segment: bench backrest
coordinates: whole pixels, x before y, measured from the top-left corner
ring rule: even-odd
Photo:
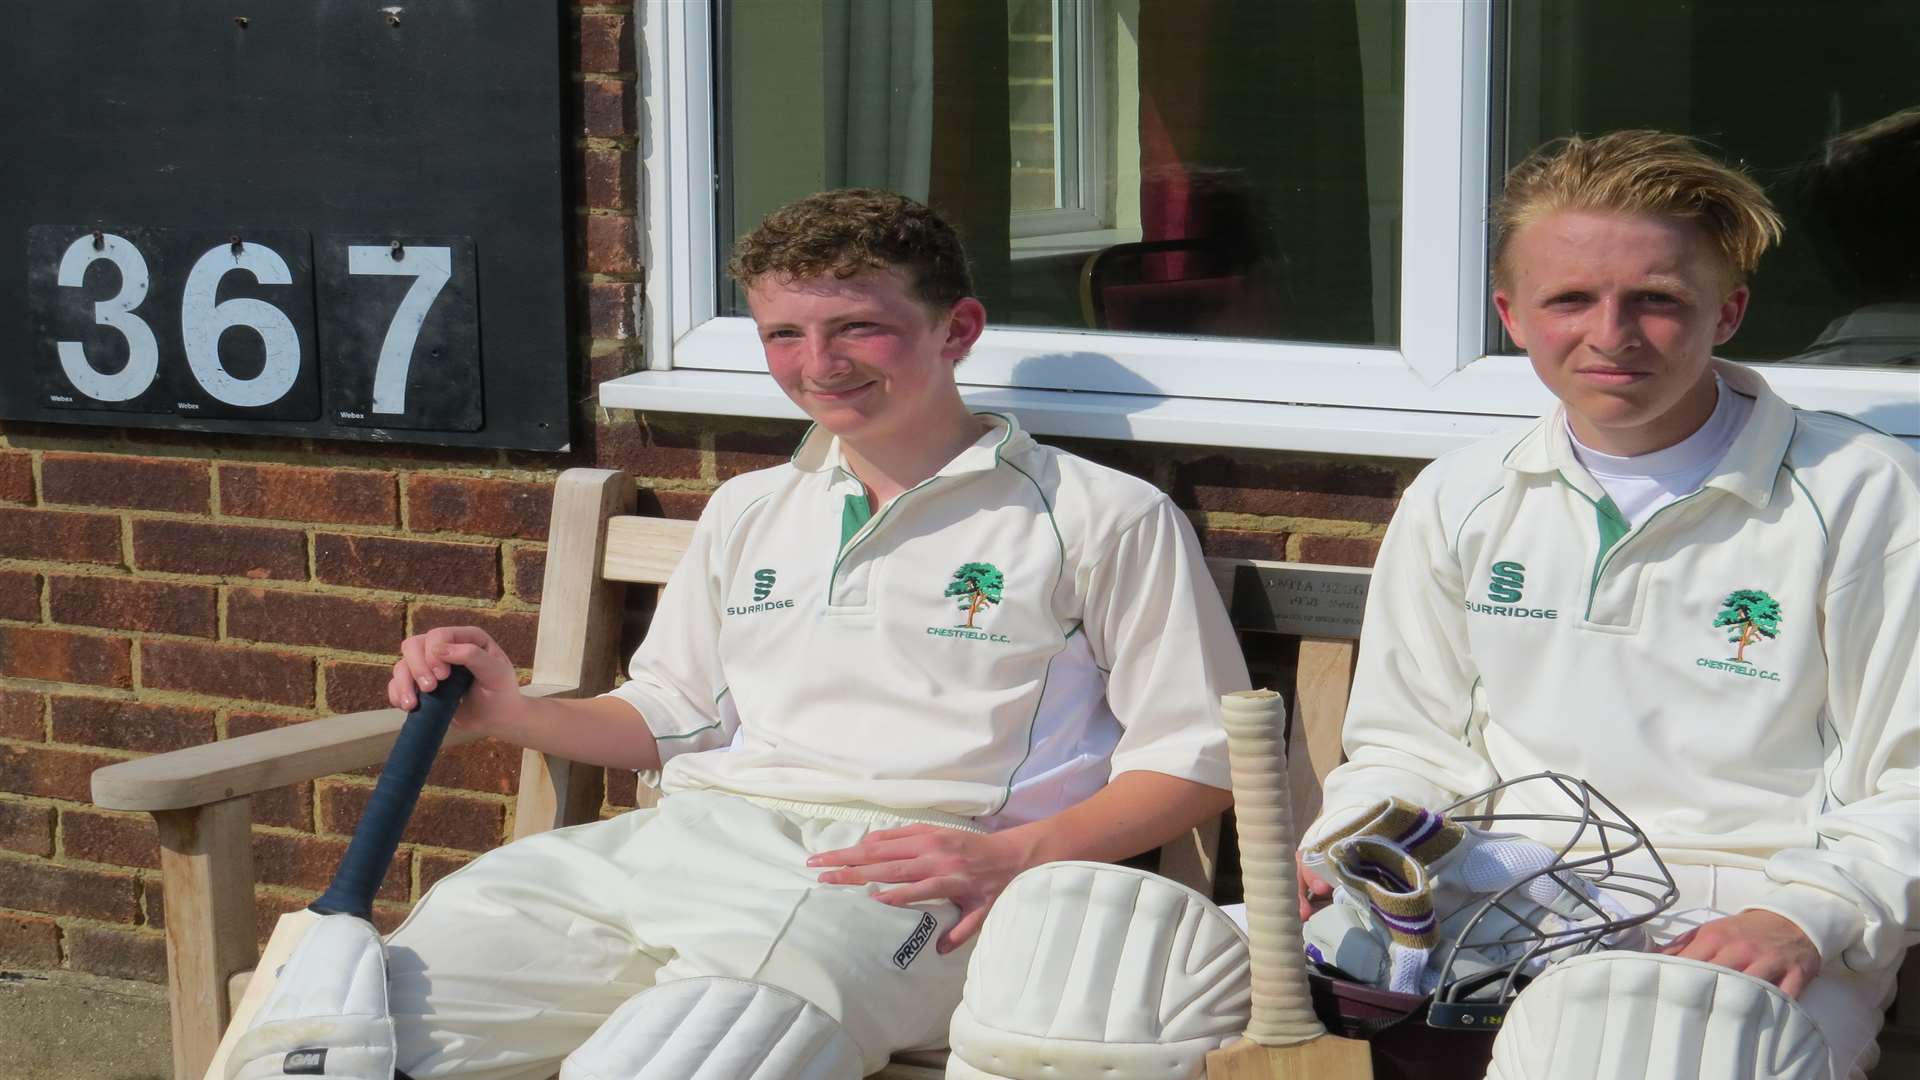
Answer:
[[[662,586],[686,551],[694,528],[692,522],[633,515],[634,487],[623,472],[575,468],[561,475],[555,488],[533,682],[578,686],[584,695],[611,689],[622,662],[619,651],[627,585]],[[1211,557],[1207,564],[1239,631],[1299,636],[1300,645],[1290,703],[1289,764],[1295,822],[1309,821],[1318,810],[1321,781],[1340,760],[1340,725],[1346,707],[1369,572],[1365,569]],[[523,758],[515,837],[593,819],[598,814],[603,797],[601,772],[528,751]],[[1159,872],[1205,891],[1211,890],[1218,824],[1161,850]]]

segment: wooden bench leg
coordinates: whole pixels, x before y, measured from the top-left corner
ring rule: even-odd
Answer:
[[[174,1075],[185,1080],[197,1080],[205,1073],[229,1016],[228,981],[234,973],[252,968],[257,960],[249,800],[243,796],[191,809],[155,812],[161,850],[161,869],[166,911],[166,938]]]

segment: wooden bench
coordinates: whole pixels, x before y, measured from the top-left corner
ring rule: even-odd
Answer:
[[[404,717],[390,709],[337,716],[109,766],[92,776],[94,802],[103,808],[152,812],[159,830],[175,1076],[181,1080],[201,1078],[258,957],[249,795],[382,762]],[[587,697],[610,689],[622,667],[621,629],[629,585],[663,585],[688,544],[693,523],[633,515],[635,485],[624,473],[576,468],[556,482],[530,694]],[[1209,558],[1209,567],[1242,630],[1301,633],[1296,691],[1291,697],[1295,751],[1290,757],[1296,821],[1309,820],[1318,806],[1319,779],[1337,763],[1367,570]],[[529,751],[523,752],[513,838],[599,818],[604,803],[604,770]],[[1159,850],[1158,871],[1212,894],[1219,830],[1217,822]],[[895,1080],[940,1077],[943,1054],[905,1056],[880,1075]],[[473,736],[453,732],[447,745],[472,741]],[[1275,673],[1256,671],[1256,682],[1274,682]]]

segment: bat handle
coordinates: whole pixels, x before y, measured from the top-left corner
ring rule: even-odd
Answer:
[[[1247,906],[1252,968],[1252,1010],[1246,1038],[1264,1046],[1285,1046],[1308,1042],[1327,1033],[1313,1011],[1306,973],[1304,942],[1298,911],[1298,882],[1294,859],[1295,843],[1285,753],[1285,715],[1280,695],[1266,689],[1225,694],[1221,700],[1223,722],[1228,734],[1230,766]]]
[[[417,706],[407,715],[349,845],[328,889],[309,908],[320,915],[344,913],[370,919],[373,896],[379,888],[460,700],[471,685],[473,676],[466,668],[455,665],[433,690],[421,694]]]

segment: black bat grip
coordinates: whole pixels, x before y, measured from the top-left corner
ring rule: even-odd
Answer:
[[[407,716],[376,783],[375,789],[328,889],[309,908],[322,915],[346,913],[369,919],[374,896],[384,877],[459,702],[472,683],[472,674],[464,667],[452,666],[449,675],[432,690],[422,694],[416,707]]]

